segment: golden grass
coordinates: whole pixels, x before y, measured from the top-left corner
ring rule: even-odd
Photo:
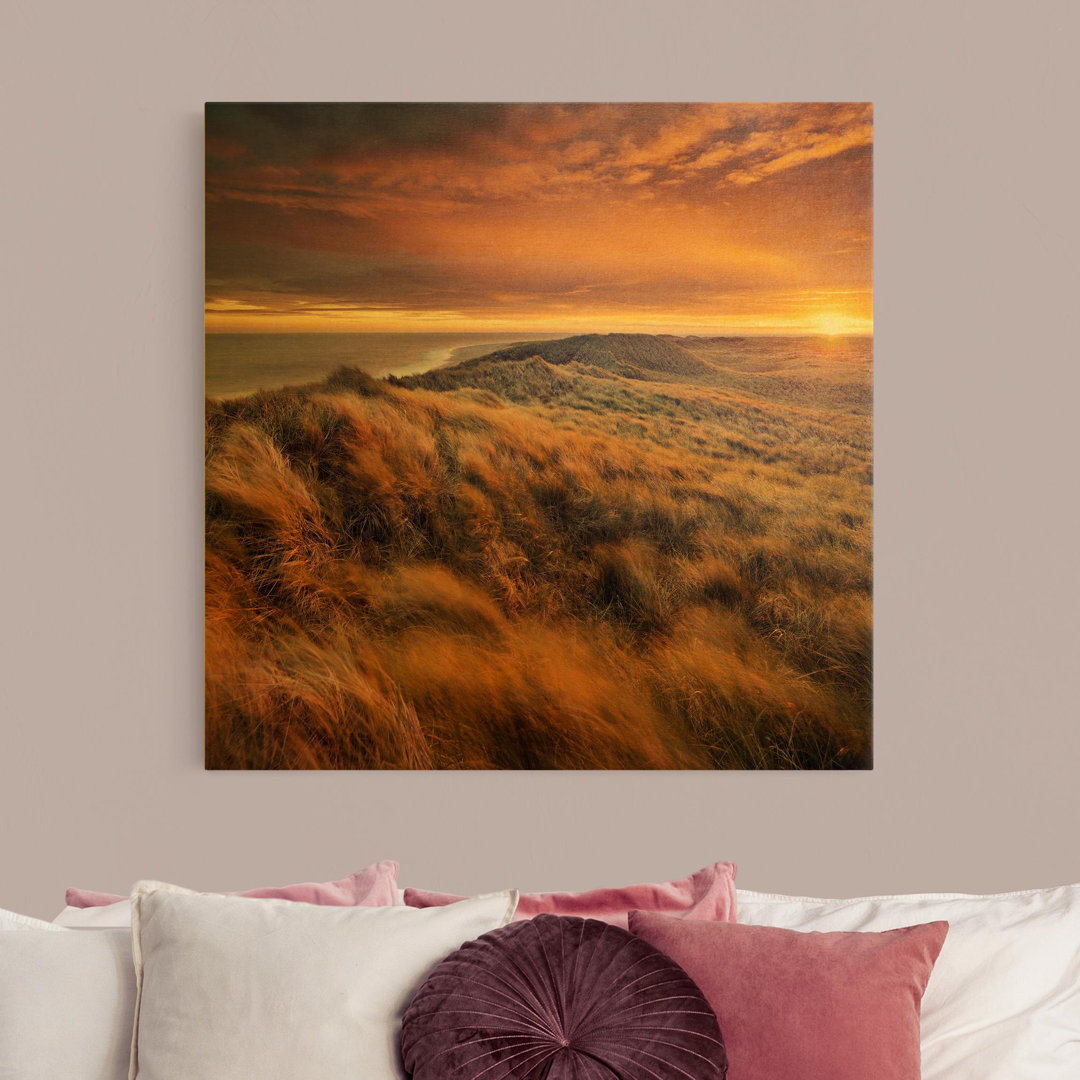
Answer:
[[[646,339],[576,339],[547,358],[502,355],[410,379],[378,382],[348,369],[317,385],[207,403],[206,754],[208,767],[228,768],[859,768],[870,763],[871,647],[871,500],[870,361],[856,345],[786,342],[779,357],[759,343],[665,339],[652,354]]]

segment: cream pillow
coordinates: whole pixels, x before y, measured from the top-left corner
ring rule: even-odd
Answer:
[[[53,921],[53,925],[59,928],[86,929],[129,928],[131,924],[131,902],[129,898],[116,903],[104,906],[81,908],[67,905]]]
[[[31,917],[12,912],[4,909],[0,909],[0,932],[15,930],[58,930],[62,927]]]
[[[883,896],[841,900],[792,897],[738,890],[738,922],[808,931],[883,931],[936,920],[948,921],[950,929],[922,1001],[922,1080],[1060,1080],[1080,1076],[1080,884],[1048,889],[995,895],[937,894]]]
[[[51,932],[58,929],[44,923],[44,928],[0,933],[0,1077],[12,1080],[123,1080],[128,1071],[135,1001],[135,975],[132,963],[130,930]]]
[[[196,893],[160,883],[142,882],[135,886],[132,904],[133,949],[139,990],[129,1077],[145,1080],[323,1080],[350,1076],[362,1080],[398,1080],[403,1077],[398,1048],[401,1014],[431,969],[465,942],[508,923],[517,905],[517,892],[503,892],[433,909],[328,907],[278,900],[236,898]]]

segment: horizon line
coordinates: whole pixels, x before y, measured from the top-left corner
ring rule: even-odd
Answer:
[[[213,330],[204,328],[204,336],[358,336],[379,334],[398,336],[417,334],[446,336],[495,334],[499,335],[534,334],[549,338],[587,336],[605,336],[615,334],[639,334],[645,336],[722,337],[874,337],[874,330],[829,331],[800,327],[795,328],[737,329],[710,330],[706,328],[690,330],[580,330],[571,332],[538,330],[455,330],[271,330]]]

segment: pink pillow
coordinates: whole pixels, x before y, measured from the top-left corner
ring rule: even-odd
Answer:
[[[372,907],[393,906],[398,902],[396,897],[398,864],[392,861],[382,861],[338,881],[319,883],[304,883],[278,887],[267,887],[239,893],[223,894],[253,898],[275,898],[326,906],[361,906]],[[69,907],[84,908],[103,907],[123,901],[128,897],[71,888],[66,891],[66,902]]]
[[[513,921],[528,919],[543,913],[598,919],[626,929],[628,912],[635,909],[663,912],[675,917],[701,920],[732,921],[735,917],[735,863],[719,862],[680,881],[595,890],[579,893],[558,893],[522,894]],[[462,897],[407,888],[404,893],[405,905],[418,908],[437,907],[460,901]]]
[[[752,1080],[920,1080],[920,1003],[949,926],[943,921],[878,933],[848,932],[822,933],[726,923],[693,922],[635,910],[628,919],[631,931],[672,958],[699,985],[717,1015],[734,1077]]]

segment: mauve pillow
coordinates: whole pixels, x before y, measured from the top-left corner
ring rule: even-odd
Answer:
[[[630,915],[630,930],[675,960],[701,988],[718,1017],[733,1070],[740,1080],[920,1080],[920,1001],[949,927],[944,921],[878,933],[805,933],[778,928],[681,920],[637,910]]]
[[[730,862],[719,862],[679,881],[600,889],[579,893],[558,893],[522,894],[514,921],[526,920],[542,913],[598,919],[626,929],[628,912],[635,909],[662,912],[681,918],[721,921],[734,921],[736,908],[735,879],[736,865]],[[419,908],[441,906],[460,901],[463,897],[407,888],[403,894],[406,905]]]
[[[244,892],[217,894],[265,899],[283,899],[325,906],[365,906],[372,907],[391,906],[396,903],[398,863],[386,860],[372,865],[341,880],[321,883],[303,883],[278,887],[266,887]],[[66,891],[67,907],[80,908],[104,907],[125,901],[129,897],[72,888]]]
[[[531,920],[512,924],[467,943],[433,970],[412,1000],[403,1019],[401,1041],[405,1069],[413,1080],[721,1080],[728,1072],[723,1040],[714,1014],[698,987],[677,964],[639,938],[605,922],[542,914]]]

